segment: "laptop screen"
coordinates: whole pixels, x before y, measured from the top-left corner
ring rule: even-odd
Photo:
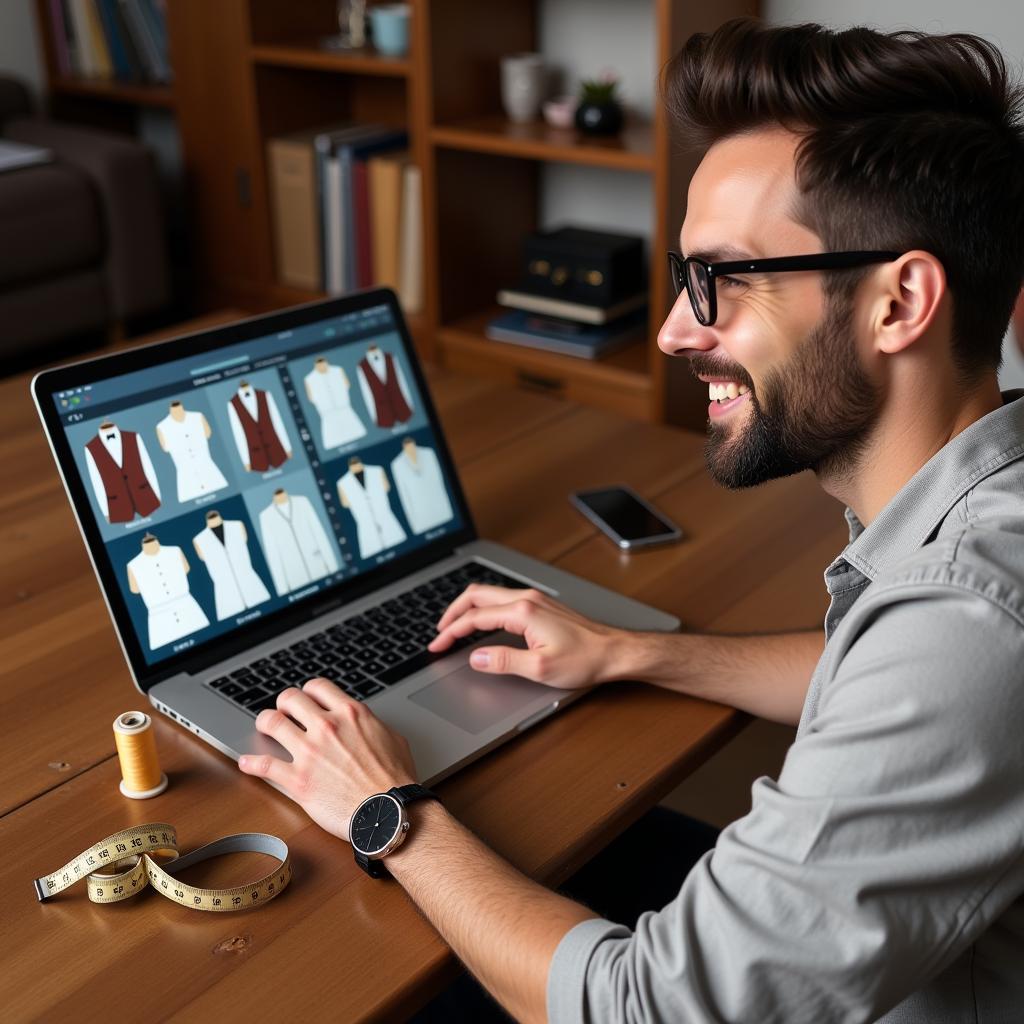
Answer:
[[[213,640],[426,546],[464,526],[445,454],[389,303],[381,303],[112,377],[50,394],[89,504],[78,515],[94,517],[104,549],[93,556],[107,559],[146,664],[151,666]]]

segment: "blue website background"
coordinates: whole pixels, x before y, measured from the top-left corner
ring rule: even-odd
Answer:
[[[143,653],[151,665],[324,590],[462,528],[449,480],[440,481],[451,508],[450,518],[416,534],[397,485],[392,464],[403,456],[403,442],[411,437],[419,450],[438,447],[388,306],[382,306],[239,343],[187,359],[107,379],[54,395],[90,506],[81,513],[94,515]],[[86,447],[108,420],[121,431],[134,431],[147,449],[160,492],[160,506],[146,516],[135,515],[129,522],[107,522],[87,471]],[[261,513],[272,508],[277,489],[308,500],[327,537],[338,570],[278,594],[265,546],[276,542],[261,530]],[[150,648],[151,618],[142,596],[131,591],[127,566],[142,550],[142,538],[155,535],[161,549],[179,547],[188,564],[188,591],[210,624],[176,636],[182,627],[156,629],[156,645]],[[218,620],[212,571],[198,556],[193,540],[205,529],[210,510],[244,525],[252,568],[270,597]],[[162,449],[155,427],[168,416],[171,401],[180,401],[187,412],[202,413],[209,427],[208,452],[227,485],[191,500],[179,501],[176,465],[169,452]],[[265,471],[246,471],[232,432],[228,404],[243,382],[274,397],[292,455],[283,464]],[[383,470],[389,488],[385,500],[398,526],[382,549],[362,557],[355,508],[344,506],[338,484],[354,458]],[[320,356],[342,369],[349,383],[348,398],[366,433],[359,438],[326,450],[319,415],[303,383]],[[363,397],[358,367],[372,344],[390,356],[403,375],[411,400],[412,417],[390,427],[380,427]]]

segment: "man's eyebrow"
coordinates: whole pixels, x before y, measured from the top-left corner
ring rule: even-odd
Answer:
[[[695,251],[684,255],[697,257],[711,263],[752,259],[756,258],[749,252],[734,246],[723,245],[716,247]]]

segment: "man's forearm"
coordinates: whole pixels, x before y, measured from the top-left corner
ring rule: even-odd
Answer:
[[[519,1021],[545,1021],[548,969],[559,941],[576,923],[597,916],[586,908],[540,886],[517,871],[447,813],[441,805],[432,801],[416,804],[410,811],[414,825],[408,843],[386,859],[390,871],[450,946],[491,994]]]
[[[798,724],[811,676],[825,644],[821,630],[806,632],[758,636],[727,636],[653,633],[629,634],[628,639],[616,644],[616,656],[609,670],[614,678],[643,681],[669,689],[730,705],[760,717],[790,725]]]

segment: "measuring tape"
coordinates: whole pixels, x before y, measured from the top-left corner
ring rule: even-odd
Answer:
[[[218,912],[241,910],[262,905],[281,893],[292,878],[288,846],[278,837],[261,833],[235,834],[217,840],[179,857],[176,829],[167,823],[150,823],[136,826],[114,834],[94,845],[54,872],[34,880],[37,897],[42,902],[85,878],[90,901],[97,903],[113,903],[135,896],[149,885],[172,901],[193,909]],[[252,852],[270,855],[281,862],[273,872],[254,882],[226,889],[203,889],[185,883],[174,877],[177,872],[213,857],[236,852]],[[149,854],[159,850],[171,862],[161,865]]]

